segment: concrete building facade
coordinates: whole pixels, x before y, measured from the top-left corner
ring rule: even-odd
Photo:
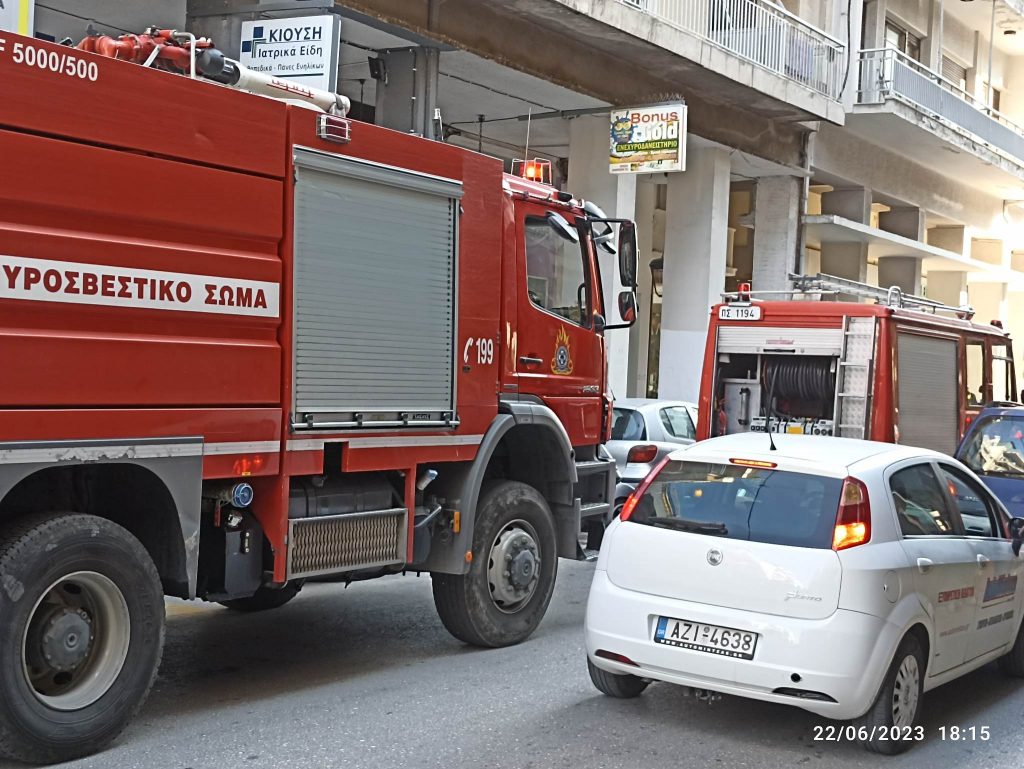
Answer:
[[[528,156],[551,160],[556,183],[602,207],[607,214],[637,219],[641,258],[638,323],[630,330],[609,331],[610,380],[615,395],[696,399],[710,306],[723,291],[750,280],[756,289],[787,289],[791,272],[834,274],[927,295],[951,304],[975,305],[980,320],[1000,319],[1024,342],[1024,122],[1024,0],[382,0],[144,0],[130,5],[109,0],[50,0],[35,12],[35,32],[58,39],[81,37],[87,22],[106,32],[135,31],[156,22],[208,35],[231,54],[242,20],[305,13],[338,13],[343,23],[338,88],[353,100],[353,116],[496,155],[507,163]],[[608,172],[608,109],[657,102],[682,98],[688,107],[687,167],[671,174],[613,175]]]

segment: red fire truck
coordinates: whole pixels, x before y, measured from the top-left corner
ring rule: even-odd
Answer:
[[[355,581],[409,570],[432,573],[434,599],[445,627],[464,642],[495,648],[527,639],[546,612],[560,557],[581,557],[580,526],[608,518],[615,464],[601,447],[610,429],[603,329],[634,316],[635,231],[631,222],[605,219],[596,208],[544,184],[504,174],[499,160],[344,118],[345,98],[253,73],[190,36],[152,30],[145,35],[91,39],[76,49],[0,32],[0,352],[0,754],[36,762],[67,760],[109,744],[138,710],[155,676],[163,641],[164,595],[206,599],[244,612],[282,606],[308,577],[336,574]],[[606,309],[598,255],[619,254],[603,284],[617,300]],[[285,98],[279,101],[158,69],[170,69]]]
[[[973,322],[971,309],[947,306],[932,300],[831,276],[793,277],[797,288],[780,299],[760,301],[745,288],[712,309],[701,384],[698,438],[746,431],[833,435],[921,446],[952,454],[966,427],[986,402],[1017,400],[1011,341],[999,325]],[[855,301],[833,301],[840,296]]]

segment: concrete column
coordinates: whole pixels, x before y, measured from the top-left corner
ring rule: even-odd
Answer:
[[[636,218],[638,238],[638,280],[637,299],[638,309],[636,322],[629,333],[629,340],[627,397],[646,397],[651,300],[653,291],[650,262],[654,257],[653,246],[654,212],[656,201],[656,185],[652,183],[638,183],[636,190]]]
[[[637,180],[634,174],[610,174],[608,163],[609,128],[606,116],[583,116],[570,121],[570,146],[567,188],[574,195],[594,202],[611,218],[635,218]],[[630,355],[630,330],[619,329],[606,331],[609,386],[616,397],[625,397],[629,389]],[[612,280],[615,275],[615,256],[599,251],[601,265],[607,321],[613,324],[617,322],[616,298],[622,287]],[[646,264],[638,263],[638,271],[649,270]]]
[[[422,47],[383,51],[378,56],[385,68],[386,78],[377,81],[376,89],[375,122],[389,128],[430,138],[436,138],[433,114],[437,101],[440,52],[436,48]]]
[[[933,71],[941,72],[942,47],[943,43],[943,19],[944,15],[943,6],[944,0],[929,0],[929,15],[928,34],[922,45],[922,53],[923,63]]]
[[[917,241],[923,241],[925,237],[925,219],[924,212],[914,207],[899,207],[879,214],[879,229]]]
[[[789,288],[788,274],[796,270],[796,257],[798,245],[798,229],[800,221],[800,188],[802,181],[794,177],[778,176],[758,178],[755,190],[754,207],[754,228],[752,286],[755,290],[785,290]]]
[[[867,49],[880,48],[884,46],[885,18],[887,1],[883,0],[864,0],[864,28],[862,32],[862,48]]]
[[[965,253],[966,239],[966,228],[961,225],[943,226],[928,228],[926,235],[927,244],[962,255]]]
[[[821,242],[821,272],[832,275],[862,282],[866,281],[868,248],[866,244],[843,242]],[[821,197],[822,214],[833,214],[863,224],[870,223],[872,198],[870,190],[863,188],[844,188],[825,193]]]
[[[922,259],[910,256],[903,257],[893,256],[878,259],[878,286],[885,288],[897,285],[904,293],[918,295],[922,294]]]
[[[958,307],[968,303],[966,272],[954,271],[929,271],[927,285],[927,297],[948,305]]]
[[[730,183],[730,164],[728,152],[717,148],[695,150],[689,155],[687,171],[669,175],[665,245],[664,281],[659,378],[659,397],[697,401],[710,306],[718,301],[724,288],[728,231],[728,207]]]
[[[871,215],[872,195],[869,189],[858,187],[851,188],[837,188],[821,195],[821,213],[835,215],[860,223],[869,223]]]
[[[999,320],[1006,326],[1009,320],[1008,295],[1006,283],[968,283],[968,290],[969,303],[975,310],[975,321],[982,323],[988,323],[994,320]]]

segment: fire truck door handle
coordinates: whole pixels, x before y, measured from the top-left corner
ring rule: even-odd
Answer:
[[[521,356],[519,359],[520,363],[526,365],[540,365],[543,363],[543,359],[535,357],[525,356]]]
[[[931,559],[923,557],[919,557],[916,562],[918,568],[920,572],[924,574],[929,573],[930,569],[934,562]]]

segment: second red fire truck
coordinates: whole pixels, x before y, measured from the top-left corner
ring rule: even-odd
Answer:
[[[900,443],[953,453],[967,426],[986,402],[1017,400],[1012,347],[1007,332],[997,325],[974,322],[970,309],[946,306],[937,302],[830,276],[794,277],[798,289],[790,295],[767,297],[762,301],[746,289],[712,308],[701,386],[698,439],[746,431],[832,435]],[[852,301],[834,301],[839,294]]]
[[[243,611],[274,608],[294,597],[307,577],[336,574],[353,581],[411,570],[430,572],[440,619],[457,638],[484,647],[521,642],[538,626],[550,600],[559,557],[579,557],[581,524],[597,529],[610,515],[615,466],[602,447],[610,428],[603,329],[634,318],[635,228],[547,185],[504,174],[499,160],[344,118],[345,99],[251,72],[189,36],[154,30],[144,35],[88,39],[79,50],[0,32],[0,354],[0,755],[36,762],[65,761],[108,745],[137,712],[156,675],[163,639],[164,595],[206,599]],[[193,74],[284,99],[265,98],[156,68]]]

